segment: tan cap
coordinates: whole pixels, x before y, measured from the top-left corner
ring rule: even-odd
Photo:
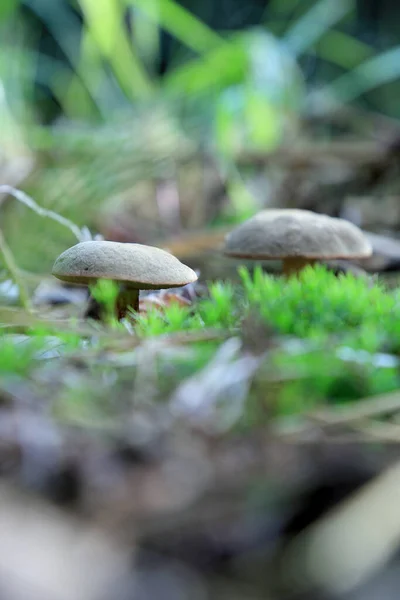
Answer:
[[[105,241],[88,241],[79,243],[63,252],[56,260],[51,273],[59,279],[73,283],[88,284],[100,279],[110,279],[126,284],[129,288],[143,289],[162,289],[182,286],[196,281],[198,277],[194,271],[182,263],[173,255],[159,248],[140,244]]]
[[[310,211],[298,209],[271,209],[260,212],[236,228],[226,236],[225,241],[224,253],[233,256],[248,258],[271,259],[282,259],[288,257],[302,257],[320,259],[330,259],[361,258],[370,256],[372,252],[372,245],[357,226],[345,220],[315,213]]]
[[[288,262],[292,259],[303,259],[303,264],[297,260],[298,266],[303,266],[308,262],[312,262],[316,260],[363,258],[370,256],[372,252],[372,246],[360,229],[353,224],[345,220],[315,213],[310,211],[298,209],[272,209],[262,211],[239,226],[226,236],[223,250],[225,254],[234,257],[253,259],[281,259]],[[298,270],[294,262],[292,271]]]

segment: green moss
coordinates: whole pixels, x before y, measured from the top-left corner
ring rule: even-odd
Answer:
[[[270,331],[275,338],[275,347],[266,353],[265,364],[268,375],[257,375],[249,400],[247,413],[243,417],[245,422],[261,424],[272,416],[302,412],[322,403],[337,403],[352,402],[360,398],[397,389],[400,385],[400,373],[396,357],[400,349],[400,291],[386,289],[381,283],[349,274],[337,277],[323,266],[305,269],[298,278],[287,279],[267,274],[257,266],[252,274],[245,268],[240,269],[241,285],[234,287],[228,283],[219,282],[210,286],[209,297],[200,301],[193,311],[174,305],[161,314],[154,312],[141,316],[137,325],[140,335],[145,337],[181,331],[194,331],[204,328],[223,329],[247,338],[248,317],[255,316],[260,326],[253,330],[251,336],[267,336]],[[258,340],[268,347],[268,339]]]
[[[303,338],[312,338],[328,334],[345,334],[351,329],[367,326],[384,326],[391,319],[400,316],[400,306],[395,294],[387,292],[379,283],[371,284],[369,280],[349,274],[337,277],[322,266],[304,269],[298,278],[285,279],[266,275],[257,267],[252,278],[246,269],[240,270],[246,298],[248,304],[257,307],[264,319],[276,328],[282,334],[294,335]]]
[[[264,273],[258,266],[251,275],[246,268],[240,268],[242,285],[235,288],[229,283],[218,282],[210,285],[209,297],[200,301],[193,312],[175,305],[168,307],[164,313],[152,312],[140,317],[138,328],[140,334],[146,336],[172,332],[180,329],[196,330],[200,327],[235,329],[239,328],[244,318],[251,312],[259,314],[264,322],[279,334],[294,336],[302,339],[321,340],[332,337],[371,351],[388,346],[396,349],[400,344],[400,294],[398,290],[388,291],[380,283],[348,274],[338,277],[322,266],[307,268],[297,278],[286,279]]]

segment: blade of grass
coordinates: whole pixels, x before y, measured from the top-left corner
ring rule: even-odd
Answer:
[[[86,96],[85,90],[101,115],[104,112],[97,102],[97,89],[91,85],[91,80],[88,73],[83,70],[80,64],[81,34],[81,26],[77,16],[65,6],[59,3],[49,3],[34,2],[30,7],[40,20],[46,27],[50,34],[55,40],[66,57],[71,68],[75,74],[72,80],[71,85],[78,80],[76,86],[80,93],[79,96],[80,100]],[[57,84],[57,96],[61,94],[65,96],[60,72]],[[70,79],[69,76],[64,85],[70,87]],[[48,80],[47,84],[52,89],[52,82]],[[89,102],[88,98],[85,103]]]
[[[98,109],[97,105],[86,86],[70,66],[66,66],[61,60],[46,55],[38,51],[30,54],[31,60],[31,64],[26,69],[26,54],[21,48],[18,52],[14,48],[10,49],[10,53],[12,52],[17,58],[20,53],[25,68],[20,73],[21,82],[24,84],[24,91],[29,85],[29,91],[24,94],[30,104],[34,103],[34,83],[50,87],[51,91],[61,108],[64,115],[69,116],[69,106],[66,96],[66,82],[70,82],[72,78],[75,85],[74,92],[74,100],[76,106],[76,98],[79,97],[80,104],[88,107],[86,111],[80,111],[90,116]],[[33,128],[39,128],[41,127],[30,122],[29,131]],[[3,51],[5,56],[9,55],[8,48],[3,46]],[[16,100],[13,91],[13,103]],[[70,115],[75,117],[76,113]],[[37,67],[40,62],[40,68]]]
[[[96,44],[103,57],[108,60],[118,81],[128,98],[132,99],[139,97],[147,96],[152,90],[152,85],[143,66],[137,56],[134,49],[130,44],[128,36],[124,28],[124,17],[122,6],[114,0],[80,0],[80,4],[85,17],[86,27]]]
[[[347,70],[357,67],[362,62],[370,58],[373,54],[373,49],[366,44],[343,32],[332,29],[323,36],[318,43],[315,54],[322,59],[337,65]]]
[[[354,9],[354,0],[319,0],[305,15],[298,19],[286,33],[284,36],[284,41],[294,55],[300,55],[313,45],[319,39],[337,23]]]
[[[79,57],[79,53],[80,25],[78,17],[64,5],[60,3],[55,3],[49,4],[41,2],[32,2],[30,8],[36,16],[43,24],[54,39],[67,59],[72,68],[75,68]]]
[[[138,9],[151,19],[155,19],[160,27],[164,29],[179,40],[183,44],[198,54],[202,54],[216,48],[225,42],[225,40],[201,21],[180,5],[172,0],[160,0],[155,11],[154,3],[147,0],[125,0],[126,6],[131,6]]]
[[[233,37],[230,42],[219,46],[211,50],[199,58],[173,70],[165,77],[163,86],[166,91],[194,94],[205,92],[211,89],[220,89],[233,84],[243,81],[246,73],[248,62],[248,55],[245,48],[244,39],[241,35]]]
[[[133,17],[131,20],[131,44],[135,44],[139,55],[147,67],[154,76],[156,69],[160,53],[160,29],[158,25],[159,20],[158,16],[159,10],[159,0],[147,0],[148,11],[151,11],[152,18],[148,18],[150,13],[146,14],[142,11],[132,11]]]
[[[106,77],[101,55],[93,38],[90,31],[84,26],[82,34],[80,57],[73,77],[68,80],[64,79],[59,81],[60,95],[64,96],[63,105],[65,108],[65,114],[75,117],[79,111],[79,116],[86,115],[92,116],[93,112],[90,106],[90,100],[93,99],[94,104],[101,117],[106,118],[109,111],[109,105],[99,92],[102,83]],[[90,94],[89,98],[85,97],[81,82],[83,78],[86,88],[90,89]],[[64,86],[64,92],[61,91]]]
[[[337,104],[344,104],[354,100],[366,92],[379,86],[398,79],[400,75],[400,46],[395,47],[377,56],[367,60],[350,72],[346,73],[321,89],[313,92],[309,95],[309,99],[318,106],[319,102],[323,108],[330,101]]]

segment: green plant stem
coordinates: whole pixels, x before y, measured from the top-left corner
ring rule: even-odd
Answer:
[[[28,291],[22,278],[19,273],[17,265],[15,263],[13,255],[6,242],[2,232],[0,228],[0,251],[3,257],[4,262],[5,266],[9,273],[13,281],[17,286],[19,290],[19,295],[22,306],[28,311],[32,311],[32,305]]]

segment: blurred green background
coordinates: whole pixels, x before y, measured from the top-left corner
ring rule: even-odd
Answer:
[[[398,93],[400,66],[399,27],[400,5],[372,0],[217,0],[2,0],[0,7],[0,109],[2,140],[0,159],[0,182],[17,186],[30,193],[38,203],[110,237],[150,242],[169,234],[242,218],[254,210],[257,203],[243,180],[237,157],[246,152],[269,152],[304,135],[303,121],[310,113],[324,115],[340,106],[356,106],[397,120],[400,116]],[[58,252],[74,242],[67,229],[37,216],[11,198],[2,198],[1,211],[2,229],[20,267],[29,271],[47,272]],[[328,138],[336,132],[327,126],[322,135]],[[225,195],[214,191],[224,187]]]

